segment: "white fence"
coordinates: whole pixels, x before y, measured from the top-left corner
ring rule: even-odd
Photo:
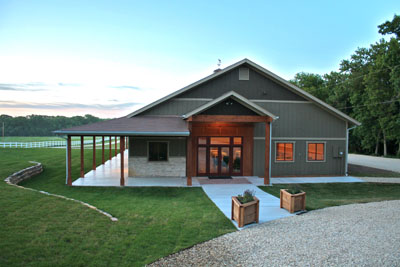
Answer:
[[[41,141],[37,142],[0,142],[0,148],[30,148],[57,147],[65,147],[66,145],[66,141]],[[73,147],[80,146],[81,143],[80,140],[72,140],[71,142],[71,146]],[[84,145],[89,145],[93,144],[93,140],[84,140]],[[101,137],[100,139],[96,139],[96,145],[102,142],[102,141]],[[110,143],[108,141],[104,143]]]

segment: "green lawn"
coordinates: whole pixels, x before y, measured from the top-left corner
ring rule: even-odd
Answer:
[[[323,184],[296,184],[300,189],[306,192],[306,210],[313,210],[327,207],[334,206],[357,203],[361,203],[400,199],[400,184],[369,183],[327,183]],[[260,188],[266,192],[278,197],[280,196],[280,189],[288,188],[288,184],[276,184],[270,187],[261,186]]]
[[[62,138],[57,136],[12,136],[8,136],[4,137],[4,138],[0,136],[0,142],[34,142],[53,141],[64,141],[66,140]],[[80,137],[75,137],[77,136],[73,137],[72,136],[72,140],[80,140]],[[92,140],[92,137],[87,136],[86,135],[85,140]],[[108,137],[104,139],[107,141],[108,139]]]
[[[0,181],[0,266],[14,266],[39,265],[46,266],[61,265],[68,266],[72,265],[119,266],[140,266],[193,245],[236,230],[231,223],[206,196],[200,188],[85,188],[69,187],[65,185],[65,149],[0,149],[0,176],[2,180],[10,174],[29,165],[28,160],[40,161],[44,167],[44,173],[20,185],[67,196],[87,202],[110,213],[120,221],[112,222],[106,217],[77,203],[10,186]],[[72,150],[72,177],[79,177],[79,150]],[[85,153],[85,170],[90,171],[92,151],[87,149]],[[97,150],[97,164],[101,162],[101,150]]]

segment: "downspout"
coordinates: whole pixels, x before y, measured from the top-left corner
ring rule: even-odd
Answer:
[[[272,169],[271,161],[272,163],[271,157],[272,153],[271,152],[272,148],[271,144],[272,146],[272,124],[274,120],[273,119],[270,123],[270,127],[268,128],[270,128],[269,139],[270,144],[269,145],[269,186],[272,186],[271,177],[271,167]]]
[[[348,123],[346,122],[347,129],[346,132],[346,147],[345,164],[345,176],[348,176],[348,158],[349,142],[349,131],[357,127],[357,125],[354,126],[350,128],[347,127]]]
[[[275,119],[270,122],[270,131],[269,136],[270,134],[269,143],[270,141],[269,148],[269,179],[270,177],[269,182],[269,186],[272,186],[271,178],[271,174],[272,164],[271,166],[272,161],[271,157],[272,155],[272,151],[271,153],[272,149],[272,124],[275,120],[279,119],[278,115]]]
[[[66,184],[68,184],[68,138],[63,136],[59,136],[64,139],[65,139],[66,145]]]

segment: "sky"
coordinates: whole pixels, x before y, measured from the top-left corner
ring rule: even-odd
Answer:
[[[75,1],[71,0],[59,1],[6,1],[0,0],[0,114],[22,116],[34,114],[71,116],[90,114],[103,118],[111,118],[124,116],[141,107],[211,74],[217,67],[218,59],[222,60],[221,69],[242,59],[247,58],[288,80],[300,71],[322,74],[337,70],[341,60],[348,58],[359,47],[366,47],[382,38],[376,26],[393,18],[394,14],[400,14],[400,6],[398,1],[208,1],[100,1]]]

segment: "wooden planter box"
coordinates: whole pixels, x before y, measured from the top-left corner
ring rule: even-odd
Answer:
[[[280,192],[280,207],[285,209],[289,211],[291,213],[293,213],[297,211],[305,210],[305,206],[306,192],[304,192],[296,194],[291,194],[286,191],[286,189],[281,189]]]
[[[254,196],[254,201],[243,204],[238,200],[236,196],[232,197],[231,219],[236,221],[238,223],[238,227],[243,227],[243,226],[254,222],[258,223],[259,221],[259,199],[255,197]]]

